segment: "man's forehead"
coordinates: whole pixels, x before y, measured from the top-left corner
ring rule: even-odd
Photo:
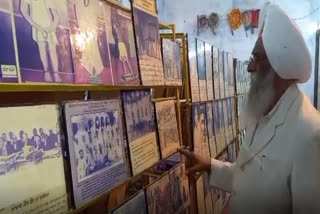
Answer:
[[[252,52],[253,55],[260,54],[265,54],[265,51],[262,39],[260,36],[257,40]]]

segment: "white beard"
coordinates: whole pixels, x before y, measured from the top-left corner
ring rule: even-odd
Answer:
[[[250,77],[251,81],[250,87],[245,107],[243,116],[240,121],[243,123],[243,127],[247,127],[253,125],[261,119],[272,104],[274,99],[274,79],[275,73],[271,71],[265,73],[261,73],[259,72],[255,73],[251,73]]]

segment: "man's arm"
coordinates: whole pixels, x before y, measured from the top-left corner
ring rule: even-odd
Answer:
[[[320,213],[320,204],[318,200],[320,197],[320,136],[318,136],[310,143],[306,143],[301,147],[299,149],[296,154],[298,154],[294,157],[293,163],[290,180],[290,184],[292,197],[292,206],[293,214],[305,214],[303,213],[313,214]]]
[[[214,159],[205,159],[194,153],[186,149],[178,149],[178,151],[182,154],[186,156],[191,163],[192,167],[190,167],[187,171],[188,175],[197,172],[205,172],[209,173],[210,185],[218,188],[227,192],[231,192],[232,190],[233,174],[234,164],[228,163],[229,162],[224,162]]]
[[[211,170],[209,176],[210,174],[209,180],[210,178],[210,185],[213,186],[214,186],[224,191],[228,192],[232,192],[232,187],[234,170],[235,164],[227,162],[220,161],[215,159],[212,159],[211,162]]]

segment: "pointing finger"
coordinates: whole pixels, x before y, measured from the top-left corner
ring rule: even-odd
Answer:
[[[194,157],[194,153],[189,151],[190,150],[184,149],[178,149],[178,153],[179,152],[184,155],[189,159],[193,160],[195,156]]]

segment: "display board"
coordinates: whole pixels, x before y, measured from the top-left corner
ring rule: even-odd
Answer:
[[[0,82],[18,82],[18,72],[16,64],[17,64],[16,59],[16,55],[14,45],[14,40],[13,27],[11,17],[11,0],[2,0],[0,3],[0,18],[1,22],[0,29],[1,34],[0,45]]]
[[[224,74],[224,56],[223,51],[219,51],[219,81],[220,91],[219,89],[220,93],[220,99],[222,99],[226,97],[225,93],[225,89]]]
[[[66,103],[64,106],[66,128],[67,128],[68,149],[70,162],[74,201],[76,208],[90,201],[101,194],[109,190],[116,185],[122,183],[127,179],[129,174],[128,170],[129,168],[126,164],[126,158],[124,150],[123,131],[120,103],[120,99],[99,101],[81,102],[76,102]]]
[[[193,134],[193,138],[194,152],[204,157],[210,157],[210,151],[208,141],[208,135],[206,121],[206,108],[205,104],[201,104],[197,103],[192,105],[192,114]]]
[[[158,102],[155,104],[156,112],[157,125],[160,144],[161,157],[163,159],[169,156],[177,151],[177,150],[180,146],[179,134],[177,122],[177,117],[175,107],[175,102],[174,100],[170,100],[168,101]]]
[[[214,128],[213,111],[212,103],[207,103],[206,106],[206,113],[207,125],[208,139],[210,150],[210,156],[211,158],[215,158],[217,156],[216,139],[215,141]]]
[[[231,98],[230,103],[231,101],[230,107],[231,105],[231,109],[232,123],[232,127],[234,136],[235,138],[238,133],[237,132],[237,128],[236,126],[237,122],[236,117],[237,117],[235,111],[235,98],[233,98],[235,97]]]
[[[112,85],[114,83],[110,58],[110,50],[109,50],[107,33],[105,27],[106,23],[104,15],[104,4],[98,1],[82,1],[72,0],[68,2],[68,12],[71,34],[74,68],[76,76],[76,84],[105,84]]]
[[[171,188],[170,190],[171,194],[171,198],[173,205],[173,213],[180,213],[190,204],[189,185],[188,176],[186,175],[185,164],[181,164],[169,172],[169,176]]]
[[[219,117],[220,125],[219,124],[220,132],[221,141],[222,151],[226,146],[227,138],[226,134],[225,125],[225,121],[224,117],[225,117],[224,113],[225,113],[223,108],[224,108],[222,100],[220,100],[219,102],[218,100],[217,106],[218,104],[218,108],[219,114],[218,112]]]
[[[13,0],[15,25],[18,53],[19,59],[21,80],[24,82],[41,82],[74,83],[74,76],[72,64],[72,59],[70,39],[70,33],[67,9],[67,1],[63,0],[57,0],[53,1],[47,0],[40,1],[34,0]]]
[[[214,89],[214,98],[216,99],[220,99],[220,89],[219,72],[219,49],[215,47],[212,47],[212,55],[213,71]]]
[[[231,141],[230,131],[228,121],[229,123],[228,118],[228,112],[227,99],[225,99],[220,102],[222,102],[223,114],[223,120],[224,118],[223,122],[225,133],[226,138],[225,142],[225,146],[226,148],[226,144],[227,146]]]
[[[145,197],[145,193],[146,192],[142,191],[129,200],[111,213],[114,214],[130,214],[133,212],[139,214],[147,214],[147,209]]]
[[[228,84],[228,91],[229,97],[233,97],[235,94],[234,95],[235,90],[234,75],[234,67],[233,63],[234,63],[233,57],[231,53],[228,53],[228,59],[227,57],[228,61],[227,60],[228,67],[227,72],[228,76],[227,74]]]
[[[203,176],[204,175],[200,176],[196,182],[196,189],[197,201],[198,213],[201,214],[205,214],[206,212],[205,202],[204,193],[204,189]]]
[[[207,92],[207,96],[208,100],[212,100],[214,99],[214,95],[213,78],[213,63],[212,50],[212,46],[206,43],[205,44],[205,56],[206,74]]]
[[[136,47],[134,37],[133,25],[131,13],[122,10],[108,4],[104,4],[104,15],[106,24],[105,24],[107,36],[109,44],[111,62],[112,66],[112,70],[113,80],[115,85],[139,85],[140,81],[137,58],[136,51]]]
[[[213,115],[214,129],[216,144],[217,151],[218,155],[223,149],[222,140],[221,126],[220,121],[220,113],[219,109],[220,105],[219,106],[218,101],[216,101],[212,103],[213,107]],[[215,158],[214,156],[213,158]]]
[[[123,104],[125,116],[126,126],[129,147],[132,172],[134,176],[140,173],[154,164],[159,160],[158,147],[157,145],[155,119],[153,113],[152,96],[150,90],[140,90],[138,91],[124,91],[122,95],[123,100]]]
[[[143,85],[164,85],[164,77],[162,57],[161,50],[161,43],[159,31],[159,25],[158,18],[156,12],[156,7],[155,0],[133,0],[133,5],[132,9],[133,13],[134,27],[136,41],[137,47],[138,58],[140,69],[141,80]]]
[[[203,173],[202,177],[203,179],[204,194],[204,198],[205,204],[206,213],[211,214],[215,213],[214,212],[213,201],[211,191],[212,187],[210,185],[209,181],[209,177],[208,173]]]
[[[164,75],[165,85],[182,85],[182,59],[181,55],[180,46],[179,44],[168,39],[163,38],[162,41],[162,50],[164,69]]]
[[[220,202],[218,203],[220,203],[222,208],[223,208],[229,199],[230,197],[230,193],[228,193],[224,191],[221,190],[220,193],[220,200],[219,198]],[[228,152],[226,151],[217,159],[224,162],[228,162],[229,161]]]
[[[225,97],[230,97],[229,90],[228,74],[229,72],[228,57],[229,53],[225,51],[223,53],[223,73],[224,85]]]
[[[188,58],[189,63],[190,89],[192,102],[196,102],[200,101],[200,93],[199,89],[198,72],[197,63],[196,46],[196,42],[195,38],[188,38]]]
[[[0,108],[0,114],[1,120],[4,125],[0,128],[1,137],[0,142],[0,186],[1,190],[0,211],[1,214],[26,213],[65,213],[68,209],[65,178],[63,160],[63,155],[60,142],[59,117],[59,108],[55,105],[43,105],[39,106],[34,106],[14,107]]]
[[[171,189],[169,174],[165,174],[165,175],[158,180],[157,180],[146,189],[148,211],[148,213],[157,214],[173,214],[173,201],[171,200],[171,196],[170,187]]]
[[[208,100],[207,93],[207,83],[205,57],[205,43],[202,41],[198,39],[196,39],[197,58],[197,63],[199,82],[199,87],[200,97],[200,101],[206,101]]]

